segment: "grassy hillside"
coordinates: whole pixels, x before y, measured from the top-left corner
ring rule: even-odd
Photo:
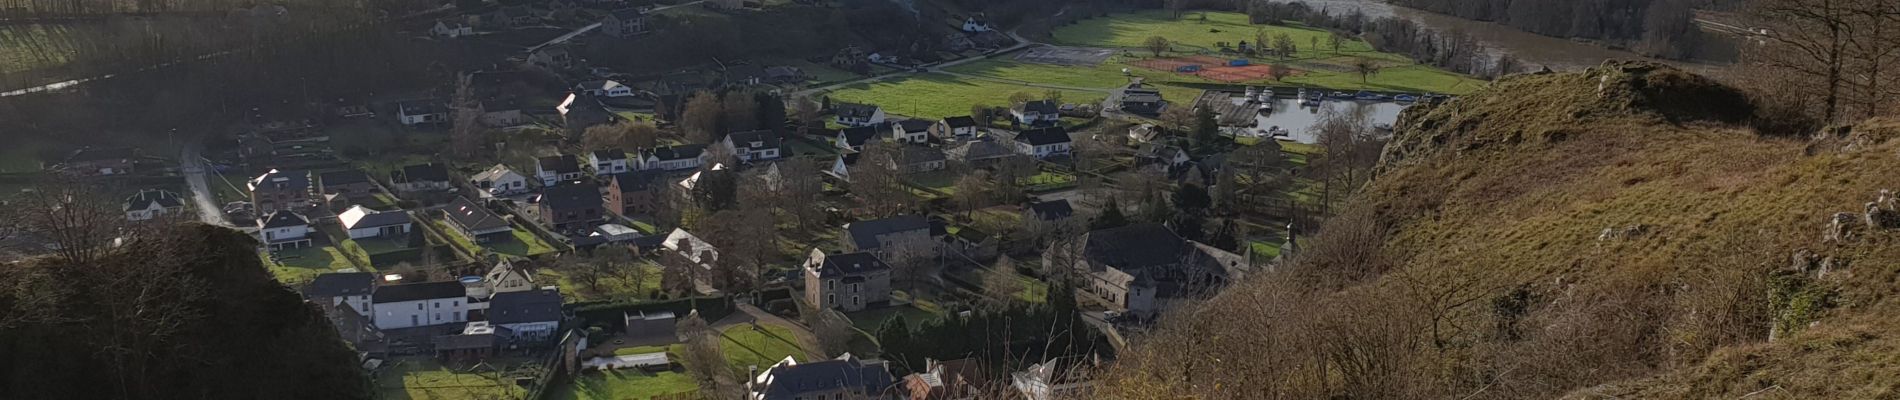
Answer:
[[[1858,398],[1894,396],[1896,312],[1890,296],[1900,259],[1897,230],[1857,229],[1851,240],[1823,241],[1824,226],[1835,212],[1861,212],[1883,189],[1900,188],[1900,143],[1889,142],[1897,130],[1865,127],[1830,141],[1760,137],[1746,125],[1752,109],[1734,90],[1682,71],[1646,64],[1615,64],[1579,73],[1516,76],[1445,104],[1416,108],[1404,114],[1377,176],[1292,264],[1232,288],[1200,310],[1143,339],[1108,382],[1106,398],[1151,398],[1166,392],[1203,398],[1553,398],[1734,398],[1769,388],[1771,398]]]

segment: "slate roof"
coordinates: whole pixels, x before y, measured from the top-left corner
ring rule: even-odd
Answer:
[[[472,177],[472,180],[477,181],[491,181],[496,180],[509,173],[515,173],[510,168],[503,164],[496,164],[496,165],[485,171]]]
[[[913,146],[905,146],[903,149],[903,162],[914,165],[932,162],[936,162],[945,161],[947,157],[943,151],[931,147]]]
[[[307,226],[308,222],[307,218],[294,212],[286,210],[280,210],[274,212],[267,217],[262,224],[261,229],[264,229],[297,226]]]
[[[990,140],[971,140],[945,151],[950,158],[966,161],[981,160],[1009,156],[1015,154],[1014,150],[1008,147]]]
[[[398,225],[410,223],[411,221],[405,212],[399,210],[395,211],[378,211],[369,209],[360,205],[356,205],[338,215],[338,220],[345,229],[362,229]]]
[[[880,107],[874,105],[851,103],[841,103],[843,102],[832,105],[838,117],[871,118]]]
[[[409,102],[402,102],[398,105],[401,112],[407,115],[420,115],[442,113],[446,111],[442,107],[438,105],[433,101],[411,101]]]
[[[428,164],[410,165],[402,168],[392,180],[396,182],[447,182],[449,178],[446,168],[432,163]]]
[[[889,123],[873,124],[875,125],[846,128],[841,133],[849,146],[856,147],[865,145],[870,139],[878,137],[881,133],[889,130]]]
[[[541,202],[551,209],[559,210],[572,209],[582,209],[590,207],[603,207],[603,201],[598,189],[594,185],[562,184],[545,189],[543,194]]]
[[[943,122],[948,126],[952,128],[964,128],[977,126],[973,117],[969,116],[955,116],[953,117],[948,117],[943,119]]]
[[[366,183],[370,181],[368,174],[357,170],[346,170],[344,171],[333,171],[320,174],[319,178],[322,184],[326,186],[334,186]]]
[[[485,314],[492,325],[557,321],[562,319],[561,308],[563,301],[558,291],[551,289],[538,289],[526,291],[497,293],[491,298],[488,309]]]
[[[593,151],[592,155],[594,159],[607,161],[622,160],[626,160],[626,153],[619,149],[608,149]]]
[[[649,155],[662,161],[681,160],[699,157],[705,150],[705,145],[699,144],[690,144],[688,145],[660,146],[650,150],[644,154]]]
[[[603,91],[612,89],[623,86],[621,83],[611,80],[594,80],[590,81],[584,81],[577,84],[575,89],[579,90],[588,91],[598,90]]]
[[[576,173],[581,171],[579,163],[573,155],[561,154],[563,155],[541,157],[536,160],[541,170],[554,172],[558,174]]]
[[[1021,132],[1014,139],[1015,141],[1029,144],[1033,146],[1037,146],[1061,143],[1068,143],[1072,141],[1064,128],[1058,126],[1052,127],[1034,129]]]
[[[1054,114],[1058,113],[1058,107],[1054,102],[1046,100],[1035,100],[1026,102],[1022,104],[1015,106],[1014,110],[1028,112],[1035,112],[1045,114]]]
[[[866,364],[848,354],[838,359],[799,364],[784,361],[763,373],[769,376],[770,385],[762,390],[765,399],[787,399],[814,392],[829,392],[839,388],[852,388],[850,392],[862,392],[877,393],[894,384],[895,380],[882,364]]]
[[[827,254],[818,268],[821,277],[827,278],[848,275],[857,275],[890,269],[889,265],[871,253],[865,252],[842,254]]]
[[[260,188],[275,189],[305,190],[309,188],[309,177],[306,171],[282,171],[273,169],[249,181],[249,186],[254,191]]]
[[[613,181],[623,193],[628,192],[636,192],[645,190],[650,187],[653,182],[655,182],[660,175],[657,171],[648,170],[646,171],[635,171],[609,175]]]
[[[375,275],[367,272],[351,272],[347,273],[327,273],[318,275],[304,288],[303,293],[306,298],[315,299],[342,296],[369,295],[374,285]]]
[[[1088,260],[1104,264],[1126,271],[1138,270],[1149,267],[1173,264],[1180,262],[1188,248],[1187,242],[1163,225],[1148,223],[1092,231],[1086,234],[1082,256]]]
[[[847,224],[845,228],[849,236],[859,249],[871,249],[880,247],[878,236],[892,233],[919,230],[929,230],[929,225],[925,217],[917,215],[902,215],[882,219],[862,221]]]
[[[165,208],[182,207],[184,204],[181,196],[177,193],[160,189],[144,189],[128,198],[124,206],[124,210],[145,210],[156,204],[161,208]]]
[[[1058,199],[1058,200],[1030,203],[1028,209],[1033,212],[1043,220],[1056,220],[1071,217],[1073,214],[1073,208],[1067,199]]]
[[[916,119],[896,121],[897,126],[905,132],[922,132],[927,130],[933,123],[930,121]]]
[[[458,281],[440,281],[436,282],[413,283],[383,286],[374,290],[372,297],[372,302],[377,304],[421,300],[459,298],[466,296],[465,287]]]
[[[442,208],[443,213],[452,222],[469,230],[476,231],[509,227],[509,222],[484,207],[465,197],[458,196],[448,204]]]

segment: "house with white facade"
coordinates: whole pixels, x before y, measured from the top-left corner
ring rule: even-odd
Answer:
[[[185,204],[183,198],[178,193],[160,189],[144,189],[128,198],[122,207],[127,219],[131,221],[140,221],[149,220],[167,214],[175,214],[183,211]]]
[[[839,124],[849,127],[857,127],[874,125],[886,122],[885,112],[879,106],[873,105],[850,103],[838,103],[833,106]]]
[[[553,335],[563,318],[561,307],[563,302],[562,297],[557,290],[549,288],[522,291],[500,292],[493,295],[484,314],[490,325],[507,329],[512,335],[512,339],[528,342],[543,342],[554,339]]]
[[[710,155],[705,152],[705,145],[692,144],[688,145],[663,146],[645,150],[640,153],[636,168],[640,170],[679,171],[699,168],[707,163]]]
[[[496,165],[471,178],[471,184],[480,189],[486,190],[493,195],[508,195],[526,193],[529,189],[526,176],[520,174],[503,164]]]
[[[1054,125],[1060,121],[1060,111],[1056,103],[1048,100],[1034,100],[1011,106],[1010,112],[1013,119],[1020,124],[1030,126],[1039,126]]]
[[[378,329],[385,330],[464,323],[468,321],[467,311],[469,306],[465,288],[460,282],[450,281],[415,283],[383,286],[375,289],[372,295],[373,322]]]
[[[977,33],[988,32],[993,30],[992,26],[984,19],[977,15],[973,15],[965,18],[961,26],[961,31],[968,33]]]
[[[574,89],[577,93],[583,93],[599,97],[628,97],[636,94],[633,88],[622,84],[613,80],[596,80],[580,82]]]
[[[535,290],[533,276],[514,266],[511,262],[504,259],[498,262],[484,277],[484,281],[489,292],[493,294],[519,292]]]
[[[606,149],[589,152],[588,158],[596,176],[624,173],[630,171],[629,160],[625,151],[618,149]]]
[[[979,127],[974,118],[969,116],[955,116],[945,118],[932,125],[930,129],[930,134],[941,140],[947,141],[958,140],[956,141],[967,140],[975,138],[979,132]]]
[[[744,162],[765,161],[781,158],[785,153],[782,140],[776,133],[770,130],[754,130],[756,131],[738,132],[727,135],[721,144],[727,148],[735,157]]]
[[[926,144],[930,135],[929,131],[933,123],[926,120],[912,119],[900,121],[890,124],[891,128],[891,138],[901,143],[922,144]]]
[[[259,239],[271,250],[292,249],[312,247],[312,240],[308,234],[311,230],[308,219],[298,213],[287,210],[279,210],[258,221]]]
[[[399,122],[404,125],[435,124],[448,122],[448,109],[431,100],[418,101],[402,102],[398,104],[398,112]]]
[[[556,156],[541,157],[537,159],[536,168],[536,177],[541,180],[544,186],[553,186],[560,182],[577,180],[583,177],[585,173],[576,157],[572,155],[563,154]]]
[[[451,185],[448,170],[443,166],[431,163],[406,166],[399,170],[391,172],[390,180],[392,188],[402,193],[433,191],[444,191],[449,189]]]
[[[502,242],[512,239],[513,229],[509,221],[466,197],[458,196],[440,209],[448,226],[464,237],[478,243]]]
[[[378,211],[367,208],[360,205],[356,205],[338,215],[338,220],[347,232],[350,239],[388,238],[399,238],[404,237],[411,231],[413,223],[406,211],[397,210],[391,211]]]
[[[375,274],[362,272],[341,272],[337,273],[327,273],[318,275],[302,289],[305,300],[325,306],[345,305],[349,309],[356,312],[360,315],[367,316],[371,314],[371,296],[374,288]]]
[[[1072,151],[1072,140],[1064,128],[1057,126],[1030,130],[1019,133],[1013,140],[1017,153],[1034,157],[1040,159],[1069,155]]]
[[[431,35],[440,38],[455,38],[472,35],[474,34],[474,26],[463,22],[442,20],[438,20],[430,30]]]

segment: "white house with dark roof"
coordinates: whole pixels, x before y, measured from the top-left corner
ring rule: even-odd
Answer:
[[[805,273],[805,299],[809,304],[850,312],[859,311],[873,305],[887,304],[890,299],[891,267],[874,254],[866,252],[839,254],[829,254],[821,249],[814,248],[803,266]]]
[[[606,149],[589,152],[588,158],[596,176],[624,173],[629,171],[629,163],[626,151],[618,149]]]
[[[719,250],[709,243],[683,229],[676,228],[661,241],[661,246],[675,256],[681,257],[693,265],[703,269],[705,273],[693,274],[695,276],[708,276],[719,260]],[[694,286],[697,292],[709,294],[717,292],[709,283],[699,278],[695,278]]]
[[[474,35],[474,30],[473,26],[464,22],[445,20],[438,20],[431,29],[430,33],[434,36],[441,38],[457,38],[463,36]]]
[[[785,151],[781,137],[771,130],[756,130],[752,131],[730,133],[721,143],[737,158],[741,161],[748,162],[774,160],[784,156]]]
[[[862,151],[863,147],[885,135],[890,129],[886,123],[852,127],[840,130],[833,143],[838,149],[855,152]]]
[[[399,210],[389,211],[380,211],[369,209],[360,205],[355,205],[337,216],[339,222],[347,232],[349,239],[387,238],[395,238],[402,237],[411,231],[413,224],[407,212]]]
[[[537,159],[536,168],[536,177],[542,181],[544,186],[553,186],[560,182],[581,179],[585,174],[576,157],[572,155],[562,154],[562,155],[542,157]]]
[[[598,97],[627,97],[636,95],[633,88],[612,80],[595,80],[593,81],[586,81],[578,83],[574,89],[576,92],[589,94]]]
[[[465,197],[459,196],[440,209],[448,224],[458,232],[476,243],[487,243],[506,240],[512,237],[512,225],[505,219],[492,211]]]
[[[527,177],[514,171],[502,163],[496,165],[471,178],[471,184],[493,195],[505,195],[525,193],[529,190]]]
[[[138,192],[128,198],[122,207],[127,219],[131,221],[140,221],[149,220],[167,214],[175,214],[183,211],[185,206],[184,199],[177,193],[160,189],[146,189]]]
[[[705,151],[705,145],[692,144],[686,145],[663,146],[645,150],[640,153],[636,168],[642,170],[681,171],[699,168],[707,163],[710,157]]]
[[[977,15],[972,15],[965,18],[961,26],[961,31],[968,33],[977,33],[988,32],[993,29],[989,22]]]
[[[927,143],[930,135],[930,129],[933,124],[931,121],[914,119],[900,121],[890,124],[891,128],[891,138],[896,141],[904,143],[923,144]]]
[[[1058,105],[1051,101],[1045,100],[1034,100],[1011,106],[1010,112],[1013,119],[1020,124],[1031,126],[1052,125],[1058,123],[1061,117]]]
[[[302,289],[302,293],[308,301],[326,306],[343,305],[361,315],[371,315],[371,295],[374,288],[375,274],[363,272],[342,272],[340,273],[325,273],[317,276]]]
[[[839,124],[849,127],[857,127],[881,124],[887,121],[885,113],[879,106],[873,105],[850,103],[835,103],[833,107]]]
[[[512,334],[513,339],[530,342],[540,342],[553,339],[553,335],[563,318],[561,307],[564,301],[556,289],[534,289],[523,291],[499,292],[494,294],[483,314],[490,325],[508,329]]]
[[[970,116],[955,116],[945,118],[933,124],[929,129],[931,135],[945,141],[959,140],[968,140],[976,137],[980,128],[974,118]]]
[[[889,398],[885,391],[897,382],[882,360],[861,360],[846,352],[838,358],[800,364],[791,355],[764,370],[747,382],[746,400],[862,399],[876,399]]]
[[[429,163],[405,166],[399,170],[391,172],[390,180],[394,189],[400,192],[444,191],[449,189],[451,184],[447,169],[440,165]]]
[[[259,237],[266,247],[272,250],[291,249],[311,247],[312,241],[308,234],[311,230],[308,219],[298,213],[287,210],[279,210],[258,221]]]
[[[1069,155],[1073,149],[1072,140],[1064,128],[1057,126],[1041,128],[1020,132],[1013,140],[1017,153],[1034,157],[1040,159]]]
[[[399,122],[404,125],[436,124],[448,122],[448,113],[447,108],[432,100],[422,100],[398,103],[398,114]]]
[[[415,283],[383,286],[375,289],[372,295],[373,322],[378,329],[385,330],[464,323],[468,321],[467,310],[469,306],[464,284],[454,281]]]

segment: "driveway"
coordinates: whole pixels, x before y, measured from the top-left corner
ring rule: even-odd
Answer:
[[[180,170],[184,175],[190,189],[194,205],[199,211],[199,219],[207,224],[230,227],[234,226],[223,217],[221,205],[216,202],[215,194],[210,188],[207,175],[209,167],[200,153],[201,140],[193,140],[185,145],[179,157]]]

